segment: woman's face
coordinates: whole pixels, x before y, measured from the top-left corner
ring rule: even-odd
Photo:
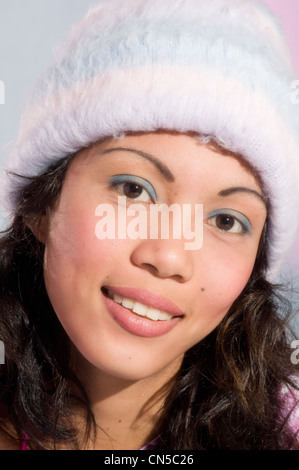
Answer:
[[[81,151],[70,164],[57,206],[43,218],[40,235],[45,245],[45,282],[49,297],[59,319],[74,345],[88,362],[103,372],[122,378],[134,380],[149,377],[169,369],[180,362],[185,352],[207,335],[218,325],[246,284],[252,271],[266,215],[261,189],[253,174],[236,158],[224,155],[201,144],[193,137],[182,134],[150,133],[128,136],[120,140],[110,140]],[[136,203],[142,204],[138,220],[147,223],[154,205],[164,204],[168,207],[175,203],[190,216],[191,228],[195,229],[195,208],[203,207],[203,221],[200,225],[203,237],[202,246],[186,250],[186,238],[170,236],[154,238],[150,231],[153,227],[153,218],[143,239],[134,237],[132,226],[138,232],[136,214],[125,212]]]

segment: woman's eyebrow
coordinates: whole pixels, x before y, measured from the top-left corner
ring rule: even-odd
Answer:
[[[264,204],[267,210],[268,206],[267,197],[255,190],[249,188],[243,187],[231,187],[226,189],[222,190],[218,193],[219,196],[223,196],[223,197],[231,195],[231,194],[239,192],[251,194],[255,196],[264,203]]]
[[[114,147],[116,148],[110,148],[103,151],[102,154],[105,154],[110,153],[115,151],[119,151],[124,152],[124,151],[133,153],[151,162],[159,171],[168,182],[174,182],[175,178],[173,174],[169,169],[169,168],[156,158],[149,154],[145,152],[132,148],[118,147]]]

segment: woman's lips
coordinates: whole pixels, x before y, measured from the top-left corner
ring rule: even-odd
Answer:
[[[160,336],[172,330],[182,318],[185,314],[171,301],[163,297],[142,289],[106,286],[101,289],[104,295],[104,301],[108,311],[114,319],[121,327],[130,332],[139,336],[152,337]]]
[[[163,311],[170,314],[172,316],[183,316],[184,312],[175,304],[170,300],[159,295],[155,294],[143,289],[132,288],[120,287],[106,286],[107,291],[112,293],[123,297],[128,298],[146,305],[153,308]]]

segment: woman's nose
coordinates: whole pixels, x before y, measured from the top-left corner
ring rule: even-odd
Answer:
[[[193,272],[193,256],[192,251],[185,249],[183,240],[167,239],[151,239],[149,240],[141,240],[139,244],[134,249],[131,256],[131,261],[134,265],[146,270],[153,274],[155,276],[162,278],[171,278],[179,282],[186,282],[192,278]]]

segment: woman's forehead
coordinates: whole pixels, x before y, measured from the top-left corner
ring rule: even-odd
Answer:
[[[191,133],[183,133],[167,131],[157,131],[155,132],[133,133],[127,134],[119,138],[108,138],[94,144],[86,149],[82,149],[77,155],[87,163],[95,157],[98,159],[100,155],[105,155],[114,156],[110,161],[117,160],[123,162],[130,161],[133,157],[137,157],[135,161],[141,164],[143,160],[147,165],[149,160],[158,166],[163,167],[168,180],[176,182],[171,172],[176,172],[176,169],[185,174],[192,170],[193,174],[197,167],[200,171],[204,164],[206,168],[210,165],[213,169],[213,173],[216,177],[216,172],[215,164],[222,166],[221,179],[248,176],[263,191],[263,183],[257,171],[238,153],[219,145],[216,140],[210,138],[207,143],[202,142],[201,136]],[[209,154],[209,158],[203,159]]]

